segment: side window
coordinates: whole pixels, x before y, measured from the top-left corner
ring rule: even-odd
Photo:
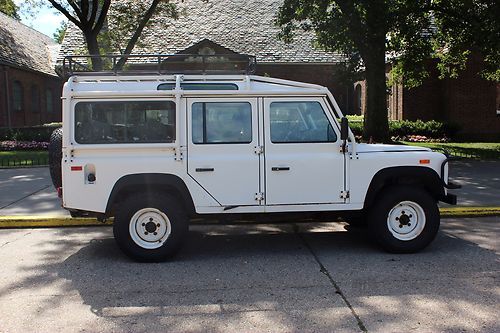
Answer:
[[[192,139],[194,144],[229,144],[248,143],[252,142],[252,111],[250,103],[246,102],[224,102],[220,103],[204,102],[200,102],[192,104]]]
[[[75,141],[82,144],[108,144],[131,143],[172,143],[175,139],[175,103],[171,101],[107,101],[105,102],[80,102],[76,104],[75,111]]]
[[[333,142],[337,141],[337,137],[320,103],[311,101],[306,101],[302,102],[272,102],[270,106],[270,124],[271,142],[276,143],[310,143]]]

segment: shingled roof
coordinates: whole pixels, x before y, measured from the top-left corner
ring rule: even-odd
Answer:
[[[298,32],[292,44],[286,44],[276,38],[279,30],[274,23],[276,13],[283,0],[211,0],[206,2],[198,0],[185,0],[176,2],[182,14],[179,19],[175,20],[157,15],[152,21],[150,26],[144,30],[140,46],[133,50],[133,54],[174,54],[182,51],[204,40],[208,40],[237,53],[255,55],[259,63],[337,63],[343,60],[342,56],[338,54],[319,50],[313,47],[314,34],[307,32]],[[71,27],[67,33],[62,46],[61,55],[67,55],[81,53],[84,41],[77,28]],[[110,15],[114,14],[111,8]]]
[[[14,66],[55,76],[57,75],[54,69],[55,59],[60,46],[49,37],[0,12],[0,63]]]

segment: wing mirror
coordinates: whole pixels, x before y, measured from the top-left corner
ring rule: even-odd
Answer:
[[[349,134],[349,128],[348,119],[345,117],[344,116],[341,120],[341,140],[346,141],[347,141]]]

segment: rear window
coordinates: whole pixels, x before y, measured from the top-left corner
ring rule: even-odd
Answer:
[[[171,101],[100,101],[96,102],[80,102],[75,105],[75,139],[77,143],[84,144],[109,144],[132,143],[172,143],[175,139],[175,103]]]

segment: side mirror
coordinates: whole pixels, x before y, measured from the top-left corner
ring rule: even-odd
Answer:
[[[348,119],[345,117],[344,116],[341,120],[341,140],[345,141],[348,139],[349,133],[349,128]]]

